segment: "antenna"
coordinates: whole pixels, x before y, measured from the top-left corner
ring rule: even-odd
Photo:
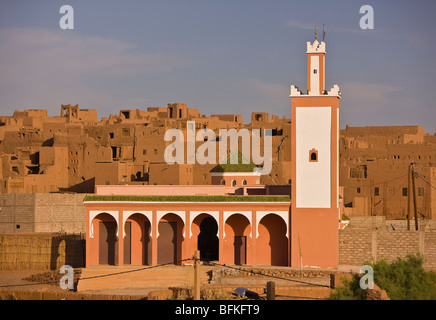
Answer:
[[[323,23],[323,41],[322,39],[323,43],[325,39],[325,34],[324,25]]]

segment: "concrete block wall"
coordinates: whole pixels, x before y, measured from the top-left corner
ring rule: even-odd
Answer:
[[[45,232],[84,233],[86,229],[86,214],[83,202],[84,194],[77,194],[37,193],[35,194],[0,194],[0,234],[5,233]]]
[[[360,222],[353,224],[353,218],[349,226],[343,230],[339,230],[339,265],[346,265],[361,266],[367,262],[384,259],[391,263],[399,257],[404,258],[409,254],[422,254],[424,258],[424,267],[434,269],[436,269],[436,229],[433,224],[424,224],[417,232],[412,226],[410,231],[404,228],[393,230],[389,221],[384,226],[379,223],[380,221],[362,224]]]
[[[339,231],[339,264],[344,265],[363,265],[363,263],[367,261],[371,261],[373,254],[372,250],[373,246],[372,237],[372,230],[360,230],[360,232],[356,232],[356,229],[347,228]]]
[[[83,203],[84,194],[35,194],[35,221],[34,232],[55,232],[78,233],[84,233],[86,229],[86,212]]]
[[[34,232],[34,210],[35,194],[0,194],[0,233],[30,232]]]
[[[420,242],[420,238],[424,236],[424,231],[406,230],[380,230],[372,232],[376,237],[375,242],[376,250],[374,250],[376,254],[375,259],[385,259],[390,262],[395,260],[398,257],[405,258],[409,254],[423,253],[422,243]]]
[[[423,253],[426,260],[426,266],[429,268],[433,268],[431,269],[436,270],[436,232],[434,231],[426,230],[424,234],[424,236]]]

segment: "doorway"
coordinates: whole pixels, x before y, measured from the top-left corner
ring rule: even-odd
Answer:
[[[173,263],[177,262],[177,222],[159,222],[158,229],[159,229],[158,246],[158,264]]]
[[[214,261],[218,260],[219,256],[219,240],[217,236],[218,227],[217,223],[215,219],[211,217],[206,217],[201,221],[200,226],[200,232],[198,235],[198,249],[200,252],[200,260],[207,261]]]
[[[246,236],[234,236],[234,261],[236,265],[241,265],[246,264]]]
[[[117,226],[117,222],[99,221],[99,264],[116,265],[118,260],[118,243],[116,234]]]
[[[125,224],[125,228],[124,247],[124,264],[131,264],[131,241],[132,237],[131,228],[131,222],[129,221],[128,220]]]

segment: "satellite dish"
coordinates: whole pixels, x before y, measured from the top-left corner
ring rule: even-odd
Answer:
[[[254,292],[242,287],[239,287],[234,290],[234,293],[243,297],[245,297],[251,299],[261,299],[258,293]]]

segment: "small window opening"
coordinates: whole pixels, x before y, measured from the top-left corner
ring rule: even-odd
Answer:
[[[309,152],[309,162],[318,162],[318,151],[313,148]]]

